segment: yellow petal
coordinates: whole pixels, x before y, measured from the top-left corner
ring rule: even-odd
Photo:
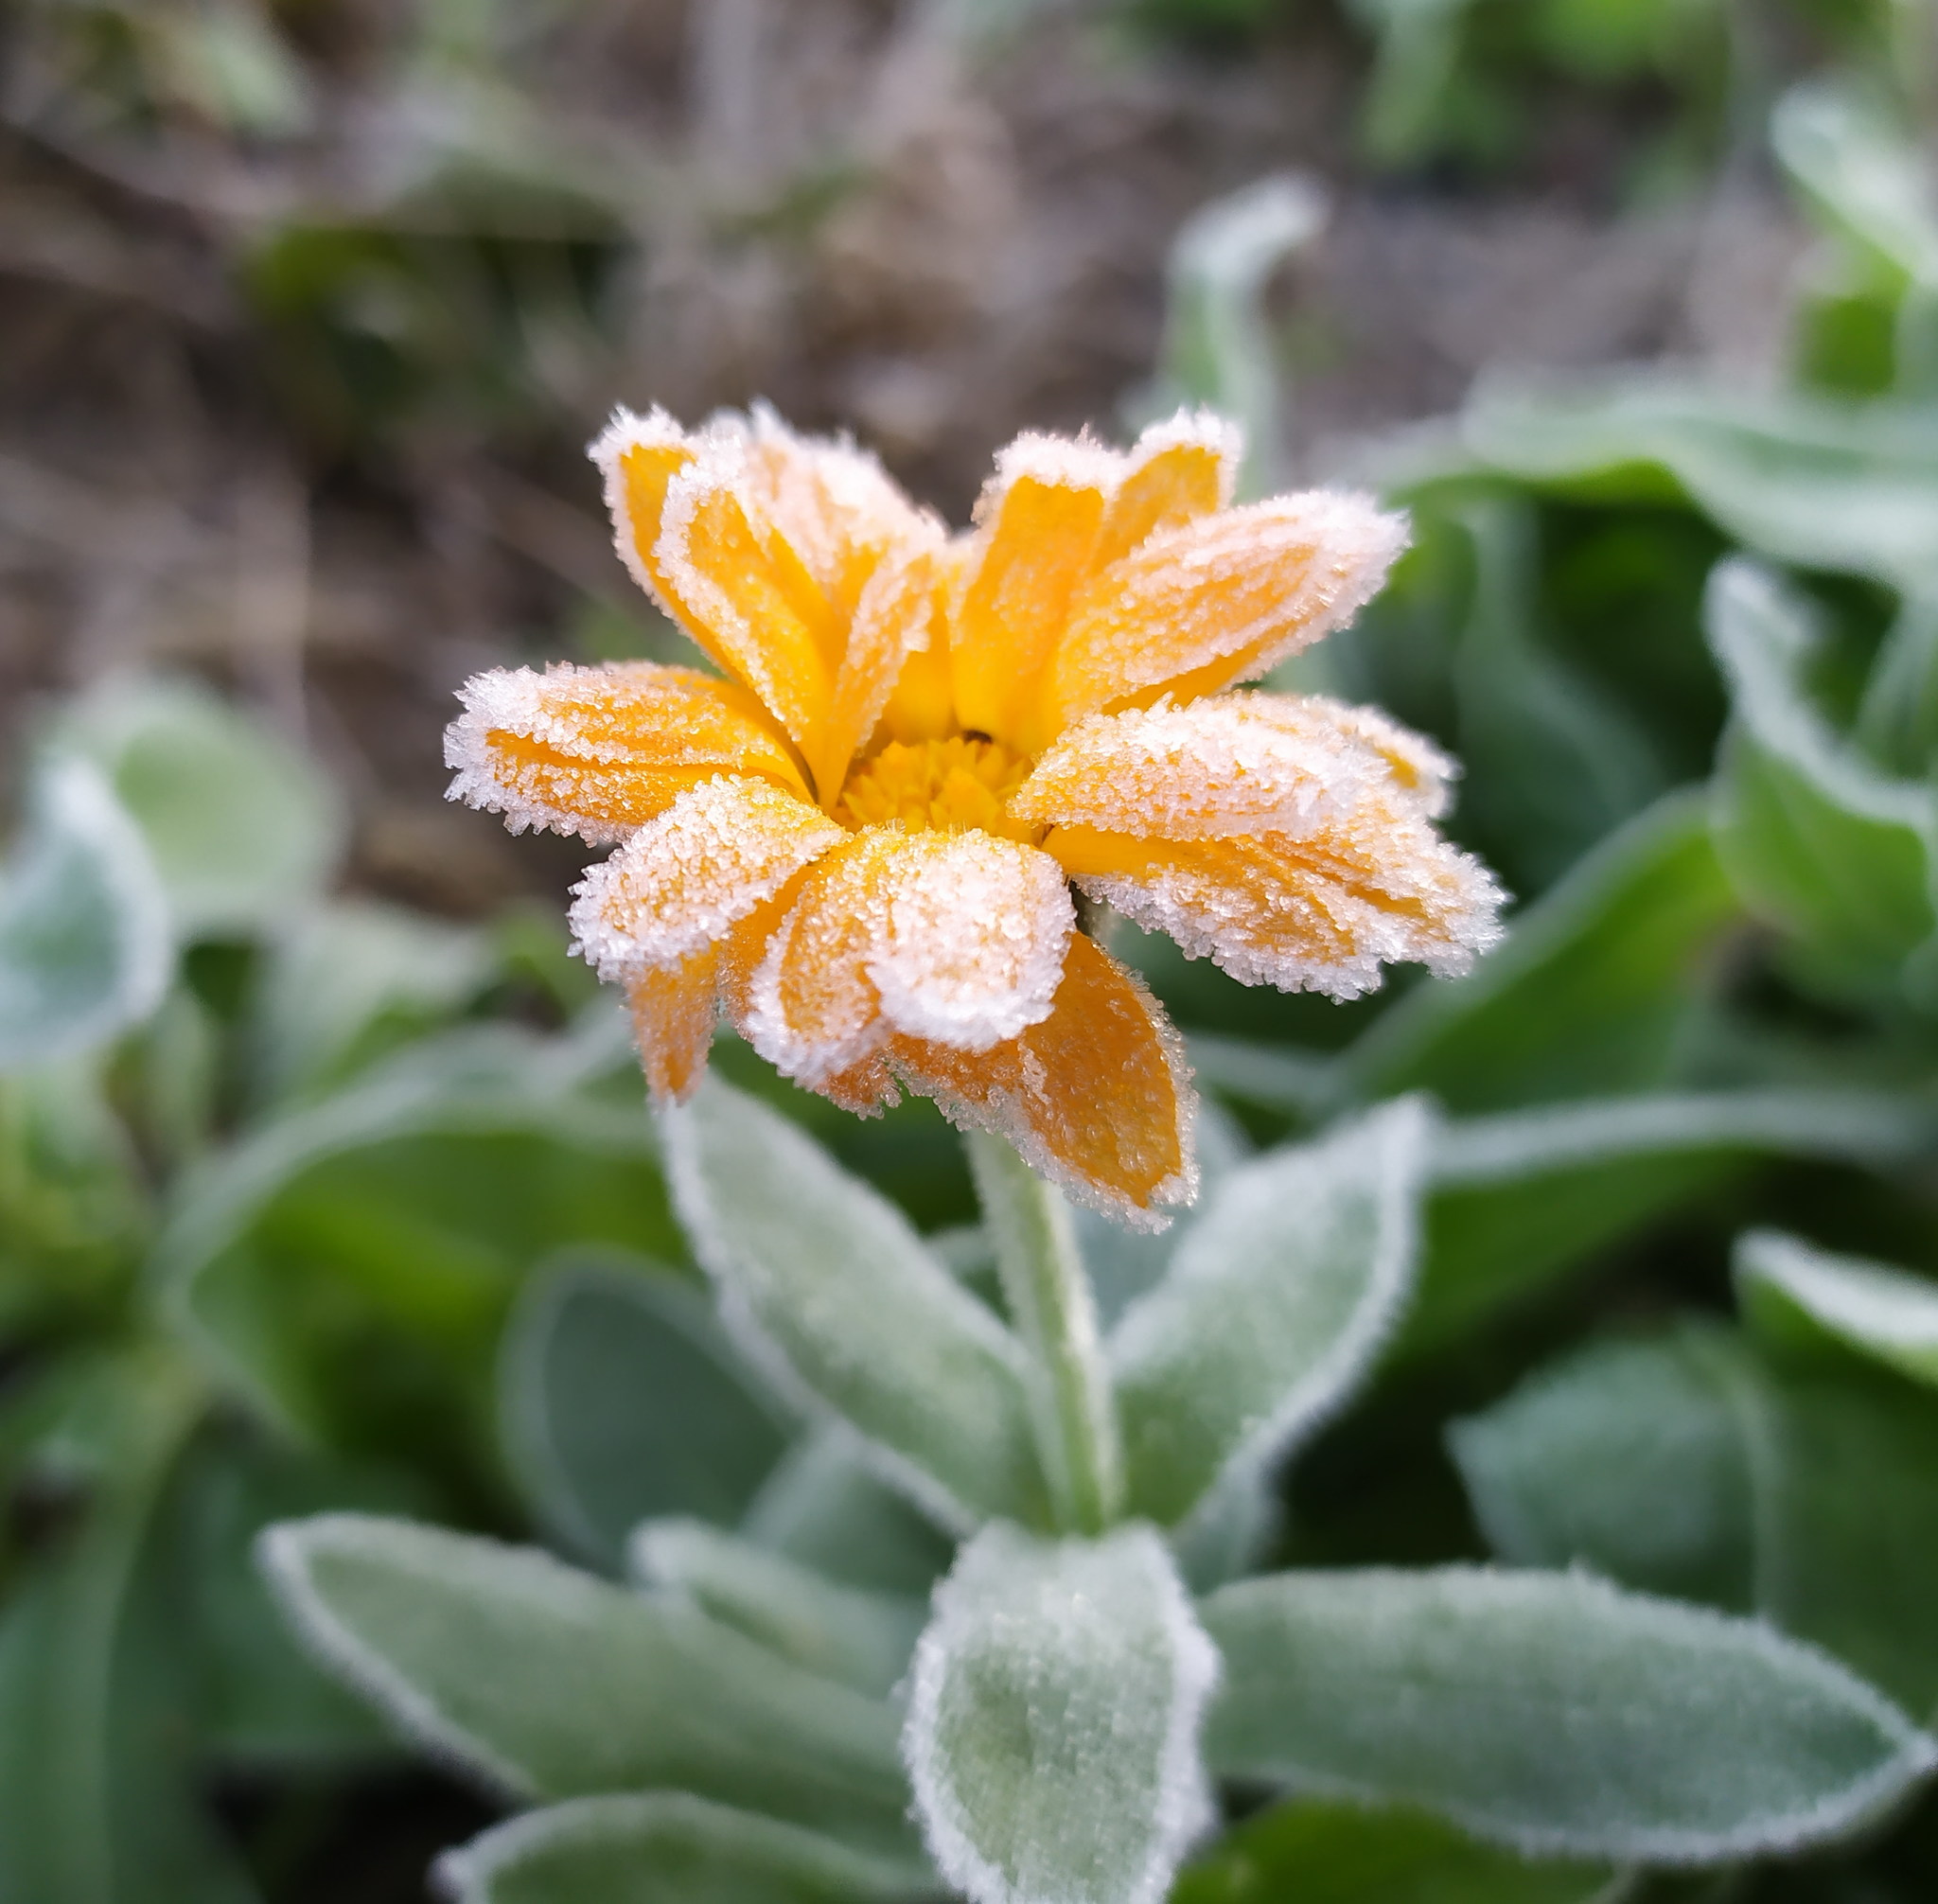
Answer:
[[[1482,865],[1440,837],[1407,793],[1386,783],[1368,789],[1298,837],[1273,833],[1208,839],[1143,838],[1080,826],[1059,827],[1044,843],[1088,896],[1106,902],[1147,929],[1167,932],[1189,957],[1207,956],[1242,982],[1322,992],[1345,1000],[1378,987],[1385,962],[1420,961],[1441,977],[1457,975],[1500,936],[1501,891]]]
[[[750,453],[744,439],[724,434],[711,441],[669,484],[654,559],[684,610],[683,620],[711,657],[752,691],[801,749],[811,758],[827,717],[834,681],[824,633],[805,608],[807,591],[801,563],[759,515],[749,467]]]
[[[577,888],[570,917],[577,947],[605,978],[628,978],[646,966],[672,966],[724,939],[731,928],[772,898],[799,873],[849,836],[794,793],[762,781],[723,777],[687,789],[602,864],[592,867]]]
[[[941,622],[937,565],[932,552],[925,549],[887,560],[873,572],[857,603],[834,686],[829,714],[809,762],[823,803],[830,808],[837,801],[852,760],[883,716],[911,660],[931,644],[943,652],[946,666],[945,635]]]
[[[693,670],[639,661],[589,668],[558,663],[543,675],[529,669],[499,670],[476,677],[459,692],[466,713],[446,731],[445,762],[456,773],[447,796],[505,816],[512,832],[549,827],[599,844],[625,837],[669,806],[682,790],[722,774],[758,776],[804,796],[807,785],[785,743],[758,703],[742,689]]]
[[[645,968],[627,984],[626,996],[636,1043],[651,1097],[658,1103],[688,1098],[705,1068],[716,1016],[715,997],[719,947],[711,945],[674,966]]]
[[[934,1098],[958,1124],[993,1130],[1010,1138],[1032,1166],[1080,1198],[1140,1227],[1161,1227],[1163,1208],[1189,1202],[1197,1182],[1189,1136],[1193,1101],[1180,1041],[1139,981],[1082,933],[1069,942],[1062,980],[1048,1017],[990,1051],[977,1054],[901,1035],[887,1049],[892,1071],[917,1092]]]
[[[1238,427],[1206,410],[1181,412],[1146,429],[1129,453],[1126,469],[1108,506],[1093,555],[1093,565],[1101,568],[1127,555],[1154,533],[1180,527],[1229,505],[1243,452]]]
[[[602,473],[606,503],[613,525],[616,551],[643,589],[671,616],[691,627],[691,619],[656,558],[668,485],[696,455],[698,438],[690,434],[662,409],[657,407],[643,418],[622,407],[587,452]]]
[[[1070,605],[1068,625],[1048,675],[1045,715],[1052,732],[1090,713],[1149,703],[1164,693],[1187,700],[1253,677],[1344,623],[1377,591],[1405,538],[1403,519],[1381,512],[1367,497],[1317,490],[1232,509],[1153,535],[1128,555],[1093,574]]]
[[[951,658],[958,716],[963,729],[1003,740],[1025,753],[1035,753],[1048,735],[1038,715],[1037,701],[1045,673],[1066,626],[1073,597],[1091,567],[1105,512],[1124,468],[1122,455],[1087,443],[1026,434],[999,453],[995,476],[977,504],[978,535],[972,539],[952,617]]]
[[[814,1086],[860,1061],[897,1031],[966,1049],[986,1049],[1049,1014],[1074,923],[1073,908],[1059,868],[1035,849],[979,833],[918,833],[872,828],[850,837],[812,870],[752,982],[745,1031],[753,1046],[785,1073]]]

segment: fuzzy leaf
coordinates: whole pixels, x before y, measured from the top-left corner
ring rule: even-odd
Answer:
[[[1938,1607],[1929,1586],[1938,1574],[1938,1414],[1920,1391],[1849,1360],[1770,1366],[1738,1338],[1714,1328],[1688,1329],[1666,1340],[1594,1347],[1542,1372],[1485,1414],[1455,1425],[1450,1437],[1482,1527],[1502,1557],[1528,1565],[1588,1565],[1622,1583],[1751,1610],[1831,1651],[1918,1714],[1938,1707]]]
[[[1403,1100],[1358,1120],[1320,1143],[1262,1156],[1228,1176],[1188,1235],[1166,1279],[1131,1308],[1110,1341],[1134,1507],[1163,1524],[1181,1521],[1233,1464],[1266,1465],[1339,1407],[1366,1370],[1410,1289],[1417,1240],[1417,1204],[1426,1159],[1428,1116],[1418,1100]]]
[[[1098,1541],[1044,1542],[1000,1523],[975,1537],[935,1595],[935,1615],[917,1650],[904,1745],[930,1852],[946,1879],[978,1904],[1157,1904],[1191,1838],[1210,1818],[1197,1742],[1201,1715],[1219,1666],[1161,1543],[1148,1527],[1127,1526]]]
[[[1536,1853],[1652,1862],[1721,1861],[1800,1845],[1848,1831],[1883,1811],[1938,1764],[1938,1748],[1880,1695],[1823,1655],[1750,1621],[1620,1591],[1589,1577],[1454,1567],[1417,1572],[1372,1570],[1275,1576],[1224,1587],[1201,1604],[1202,1619],[1226,1659],[1227,1683],[1207,1723],[1207,1756],[1219,1773],[1426,1807],[1480,1836]]]
[[[1938,1134],[1938,1114],[1928,1100],[1914,1095],[1818,1088],[1664,1093],[1608,1098],[1442,1123],[1435,1136],[1421,1284],[1397,1352],[1418,1352],[1443,1346],[1497,1309],[1530,1294],[1593,1253],[1680,1206],[1735,1182],[1761,1158],[1790,1156],[1887,1168],[1914,1158]]]
[[[780,1555],[697,1521],[661,1518],[639,1526],[628,1544],[629,1571],[643,1583],[687,1595],[711,1617],[744,1633],[804,1668],[874,1696],[887,1696],[902,1679],[925,1615],[921,1601],[838,1584]]]
[[[787,1431],[719,1331],[701,1295],[646,1260],[577,1252],[530,1280],[507,1327],[500,1356],[499,1419],[509,1463],[538,1517],[555,1538],[590,1561],[617,1572],[632,1528],[654,1515],[692,1515],[725,1525],[737,1522],[782,1454]]]
[[[144,842],[97,772],[82,760],[53,755],[41,763],[28,787],[26,829],[0,885],[0,1071],[97,1046],[149,1014],[160,1001],[172,965],[165,902]]]
[[[1702,991],[1708,952],[1740,914],[1716,856],[1701,800],[1681,791],[1665,797],[1609,837],[1517,921],[1508,940],[1465,979],[1417,988],[1382,1015],[1347,1056],[1343,1080],[1360,1099],[1383,1098],[1420,1087],[1433,1091],[1451,1112],[1466,1114],[1658,1085],[1666,1080],[1678,1035]]]
[[[893,1719],[886,1706],[800,1670],[685,1604],[641,1595],[565,1567],[541,1553],[404,1522],[342,1514],[283,1524],[265,1536],[261,1558],[287,1614],[316,1655],[418,1742],[508,1794],[555,1798],[661,1786],[807,1823],[890,1857],[905,1848],[905,1790],[895,1754]]]
[[[931,1511],[964,1527],[991,1515],[1041,1519],[1044,1487],[1033,1451],[1019,1343],[929,1252],[899,1211],[839,1166],[792,1121],[710,1077],[691,1103],[666,1115],[668,1166],[678,1207],[697,1255],[714,1279],[723,1318],[744,1349],[804,1401],[844,1419],[880,1454],[883,1472]]]
[[[1938,1385],[1938,1283],[1886,1265],[1819,1250],[1800,1240],[1771,1230],[1742,1236],[1735,1248],[1734,1271],[1738,1301],[1746,1320],[1774,1345],[1808,1345],[1830,1341],[1929,1385]]]
[[[902,1494],[878,1479],[851,1431],[831,1423],[805,1435],[784,1457],[748,1510],[741,1530],[752,1542],[837,1581],[891,1595],[926,1596],[932,1583],[951,1564],[954,1544]]]
[[[1811,968],[1837,990],[1867,993],[1894,981],[1906,959],[1938,933],[1931,882],[1938,830],[1928,789],[1885,778],[1841,743],[1806,696],[1802,674],[1816,635],[1807,608],[1769,572],[1744,560],[1731,560],[1715,572],[1706,599],[1706,629],[1731,687],[1735,717],[1720,758],[1716,821],[1718,847],[1731,876],[1753,910],[1796,939]]]
[[[589,1797],[524,1813],[440,1858],[433,1873],[441,1894],[456,1904],[856,1904],[856,1900],[905,1895],[924,1889],[905,1870],[882,1865],[816,1833],[673,1791]]]
[[[344,841],[347,820],[335,790],[310,757],[243,713],[186,679],[129,679],[108,682],[72,707],[62,726],[62,739],[100,766],[148,841],[178,930],[185,937],[276,931],[315,900],[332,876]]]

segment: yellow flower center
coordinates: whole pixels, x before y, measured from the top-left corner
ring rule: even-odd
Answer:
[[[1035,843],[1043,829],[1008,819],[1003,803],[1030,773],[1031,761],[996,740],[958,734],[949,738],[913,743],[890,742],[852,770],[832,818],[851,830],[871,826],[898,826],[907,832],[979,830],[1026,843]]]

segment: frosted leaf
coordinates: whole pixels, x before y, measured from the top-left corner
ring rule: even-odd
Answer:
[[[1314,490],[1225,511],[1156,535],[1089,579],[1070,603],[1068,625],[1049,673],[1048,698],[1059,725],[1186,676],[1198,676],[1200,690],[1260,675],[1278,660],[1341,626],[1376,592],[1407,537],[1403,519],[1380,511],[1368,496]]]
[[[1074,921],[1074,909],[1055,862],[1029,848],[977,833],[910,835],[872,829],[854,837],[818,869],[776,935],[752,982],[746,1032],[758,1049],[786,1074],[814,1084],[853,1066],[897,1031],[963,1050],[985,1051],[1049,1015]]]
[[[978,1904],[1158,1904],[1192,1839],[1211,1822],[1211,1807],[1197,1745],[1202,1715],[1220,1670],[1217,1653],[1198,1624],[1168,1552],[1149,1526],[1130,1525],[1096,1542],[1039,1540],[1010,1525],[995,1524],[969,1543],[935,1595],[935,1614],[917,1649],[904,1748],[926,1842],[944,1878]]]
[[[1331,720],[1311,717],[1303,705],[1273,695],[1224,696],[1190,705],[1091,716],[1062,734],[1008,803],[1011,817],[1043,826],[1083,825],[1136,837],[1207,838],[1269,832],[1301,836],[1362,788],[1390,772],[1383,759]]]
[[[696,670],[637,661],[591,667],[558,662],[542,675],[531,669],[495,670],[472,678],[458,694],[466,712],[446,730],[445,761],[455,773],[446,797],[504,815],[512,832],[547,828],[600,845],[623,838],[670,804],[679,790],[722,773],[752,774],[805,790],[780,736],[743,692]]]
[[[1410,803],[1381,789],[1300,838],[1273,833],[1214,841],[1138,842],[1064,827],[1049,841],[1084,893],[1109,904],[1144,927],[1171,935],[1189,957],[1207,957],[1242,982],[1352,998],[1379,987],[1384,963],[1422,962],[1437,976],[1457,976],[1502,935],[1497,914],[1504,896],[1485,867],[1440,837]]]
[[[847,837],[840,828],[806,802],[766,782],[721,777],[682,792],[667,810],[640,830],[607,861],[590,869],[577,887],[570,916],[575,949],[608,980],[629,978],[647,967],[671,965],[713,943],[778,891],[792,876]]]

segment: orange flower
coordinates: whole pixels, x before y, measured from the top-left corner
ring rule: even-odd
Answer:
[[[1002,452],[968,535],[952,539],[851,445],[801,438],[760,410],[687,432],[662,413],[619,415],[594,447],[626,564],[721,672],[643,663],[491,672],[469,682],[446,745],[455,799],[620,849],[586,876],[572,911],[579,950],[627,992],[649,1084],[660,1098],[682,1097],[697,1081],[719,1010],[784,1074],[861,1113],[894,1100],[898,1084],[936,1099],[956,1121],[1002,1130],[1045,1174],[1135,1223],[1193,1194],[1189,1075],[1177,1037],[1141,983],[1080,929],[1070,886],[1250,982],[1357,996],[1395,960],[1458,973],[1495,937],[1499,892],[1484,870],[1436,834],[1452,763],[1379,714],[1318,697],[1224,692],[1343,623],[1380,588],[1404,527],[1361,496],[1317,491],[1230,507],[1239,445],[1214,417],[1180,414],[1120,453],[1090,442],[1025,434]]]

